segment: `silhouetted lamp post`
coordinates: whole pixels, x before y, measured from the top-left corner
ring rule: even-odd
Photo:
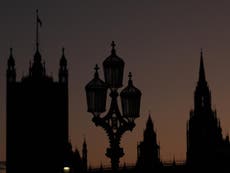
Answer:
[[[116,55],[115,47],[115,43],[113,42],[111,43],[112,48],[111,55],[104,60],[103,65],[104,72],[105,82],[100,79],[98,72],[99,68],[97,64],[95,67],[95,71],[94,78],[85,86],[87,101],[88,111],[94,115],[92,119],[96,126],[101,126],[106,132],[109,138],[110,148],[107,148],[106,155],[108,157],[111,159],[112,168],[115,173],[118,169],[119,165],[119,159],[124,155],[123,148],[119,147],[120,143],[121,137],[125,131],[129,130],[131,131],[136,126],[134,122],[135,118],[139,117],[140,109],[141,91],[134,86],[132,80],[132,76],[129,72],[129,77],[128,86],[122,90],[120,94],[122,110],[123,115],[120,113],[117,101],[118,94],[118,89],[122,87],[124,67],[124,62],[121,58]],[[110,89],[111,104],[108,113],[102,118],[101,113],[105,112],[107,95],[107,90]]]

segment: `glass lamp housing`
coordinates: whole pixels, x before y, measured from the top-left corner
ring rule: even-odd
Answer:
[[[102,81],[99,77],[98,72],[98,68],[97,64],[95,68],[96,71],[93,79],[85,86],[87,102],[88,112],[90,112],[94,114],[101,113],[105,112],[106,103],[107,91],[107,86],[104,81]]]
[[[129,118],[130,119],[134,119],[140,116],[140,107],[141,95],[141,91],[134,86],[131,78],[132,76],[130,72],[129,74],[129,79],[128,86],[122,90],[120,95],[121,97],[121,101],[123,116],[125,116]]]

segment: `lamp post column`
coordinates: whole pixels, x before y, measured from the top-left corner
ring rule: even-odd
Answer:
[[[119,95],[118,89],[122,87],[123,74],[124,64],[123,60],[116,55],[115,47],[115,43],[112,41],[112,48],[111,55],[104,61],[103,65],[105,78],[105,82],[100,79],[98,73],[98,66],[96,65],[95,69],[96,71],[94,77],[85,87],[87,99],[88,112],[92,112],[93,116],[92,120],[96,126],[100,126],[104,129],[107,134],[109,138],[110,146],[106,151],[106,156],[110,158],[113,172],[117,172],[119,167],[119,159],[124,155],[123,148],[120,147],[120,141],[123,134],[127,131],[132,131],[135,126],[134,119],[139,118],[140,108],[140,104],[141,94],[140,90],[133,86],[131,73],[129,73],[129,79],[128,86],[122,90],[120,94],[122,109],[122,115],[118,106],[118,101],[117,99]],[[105,116],[101,117],[100,114],[105,112],[107,93],[108,88],[112,92],[110,93],[111,101],[110,107],[108,112]]]

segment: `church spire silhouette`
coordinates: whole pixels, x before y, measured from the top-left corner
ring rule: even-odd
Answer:
[[[201,48],[200,57],[200,61],[199,76],[199,83],[206,83],[205,72],[204,64],[203,59],[203,51]]]
[[[153,121],[151,117],[151,114],[149,114],[146,124],[146,127],[144,131],[143,137],[144,137],[143,139],[138,146],[138,152],[137,165],[136,163],[137,168],[143,171],[144,172],[149,172],[150,170],[153,171],[154,169],[158,169],[160,165],[160,147],[157,142],[157,135],[154,129]]]
[[[62,83],[67,83],[68,81],[68,71],[67,64],[67,60],[65,56],[65,49],[63,46],[62,51],[62,55],[60,61],[59,76],[59,82]]]
[[[210,167],[210,165],[216,165],[218,160],[217,155],[221,154],[217,152],[220,151],[223,139],[222,136],[222,130],[219,123],[219,120],[216,115],[216,111],[212,109],[212,105],[211,92],[209,88],[208,84],[206,80],[204,64],[203,56],[203,52],[201,49],[200,56],[199,78],[198,80],[194,95],[194,110],[190,110],[190,116],[187,127],[187,165],[194,167]]]
[[[82,147],[82,162],[83,172],[87,172],[88,167],[88,163],[86,162],[88,162],[87,153],[88,152],[87,147],[86,140],[84,136],[84,139]]]
[[[146,126],[148,129],[154,129],[154,127],[152,119],[150,113],[149,115]]]
[[[194,101],[195,109],[196,114],[200,115],[202,111],[206,111],[210,112],[212,111],[211,104],[211,93],[208,86],[205,75],[205,70],[203,56],[203,52],[201,49],[200,56],[200,63],[199,72],[199,76],[195,92],[195,97]]]

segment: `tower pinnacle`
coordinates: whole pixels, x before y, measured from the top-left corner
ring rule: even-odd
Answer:
[[[153,122],[150,114],[149,114],[147,122],[147,128],[152,129],[153,129]]]
[[[10,48],[10,53],[8,61],[7,65],[8,63],[7,74],[7,81],[10,82],[15,82],[16,80],[16,74],[15,65],[15,61],[13,57],[13,50],[14,49]]]
[[[199,83],[204,83],[205,82],[206,84],[205,72],[204,68],[203,55],[203,51],[201,48],[200,57],[200,61],[199,76]]]

